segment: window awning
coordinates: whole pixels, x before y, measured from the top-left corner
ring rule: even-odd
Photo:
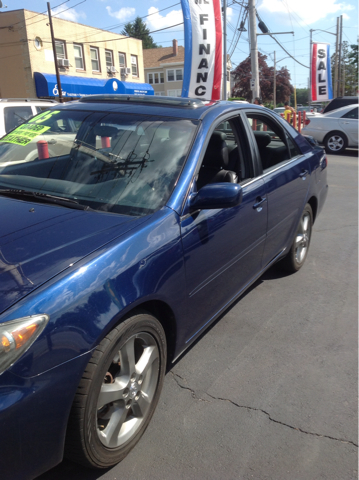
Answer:
[[[101,94],[123,94],[146,95],[154,95],[154,91],[151,85],[145,83],[123,82],[115,78],[106,79],[102,79],[74,76],[60,75],[63,98],[78,98],[90,95]],[[35,72],[34,75],[37,97],[58,97],[58,89],[56,75],[44,73]]]

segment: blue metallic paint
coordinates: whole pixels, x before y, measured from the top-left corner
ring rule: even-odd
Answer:
[[[250,181],[242,186],[242,200],[239,206],[227,209],[204,210],[187,216],[190,195],[196,192],[195,174],[214,124],[225,116],[236,114],[246,108],[227,101],[194,109],[159,106],[147,107],[146,113],[170,117],[192,118],[201,120],[191,151],[174,190],[165,207],[150,216],[138,218],[102,213],[68,210],[62,207],[29,203],[0,197],[0,323],[39,312],[50,314],[49,324],[31,348],[6,372],[0,376],[0,426],[10,434],[0,439],[2,479],[33,478],[61,461],[67,420],[76,388],[93,349],[110,330],[128,314],[146,302],[161,302],[173,312],[175,324],[172,358],[180,355],[209,323],[213,320],[266,269],[270,260],[281,255],[291,240],[304,204],[310,200],[321,209],[327,194],[326,167],[321,149],[312,149],[306,141],[279,118],[274,118],[289,130],[304,155],[291,161],[284,167]],[[143,113],[143,105],[74,103],[55,107],[84,110]],[[305,181],[299,176],[303,169],[309,170]],[[7,466],[15,464],[17,469],[10,472]],[[26,449],[13,448],[26,444]],[[264,199],[259,208],[253,206]],[[28,212],[32,206],[36,213]]]

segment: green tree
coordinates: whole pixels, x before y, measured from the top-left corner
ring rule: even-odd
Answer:
[[[149,49],[161,47],[155,43],[151,35],[150,36],[150,31],[142,20],[141,17],[137,17],[133,22],[130,22],[125,25],[123,30],[121,34],[126,36],[142,40],[143,44],[143,49]]]
[[[233,89],[232,96],[239,97],[243,97],[248,101],[252,101],[252,91],[250,87],[251,71],[251,64],[250,57],[247,57],[244,61],[239,64],[233,72],[235,84]],[[259,78],[261,97],[263,102],[268,103],[273,102],[274,78],[274,67],[269,67],[266,61],[267,56],[258,51]],[[293,87],[290,82],[290,74],[286,67],[282,67],[276,71],[276,98],[277,102],[283,102],[289,99],[291,94],[293,91]]]
[[[356,95],[358,88],[358,45],[349,45],[348,41],[343,41],[342,47],[341,62],[341,76],[340,89],[339,96],[346,95]],[[335,59],[335,53],[331,57],[332,78],[334,93],[335,91],[334,81]]]
[[[307,105],[308,103],[309,89],[307,88],[300,88],[296,89],[296,94],[297,104]],[[292,106],[294,106],[294,94],[292,94],[291,97],[290,101]]]

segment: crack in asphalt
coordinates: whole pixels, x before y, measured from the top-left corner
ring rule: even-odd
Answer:
[[[207,396],[214,400],[225,401],[230,403],[238,408],[243,408],[248,410],[260,412],[264,414],[268,417],[270,421],[300,432],[309,435],[318,437],[325,438],[343,443],[350,444],[357,447],[359,446],[355,442],[341,438],[338,438],[323,434],[319,434],[314,432],[310,432],[275,419],[271,417],[269,413],[263,409],[248,406],[244,405],[240,405],[233,401],[227,398],[215,397],[206,392]],[[178,381],[176,377],[187,383],[186,379],[177,374],[173,372],[170,372],[172,375],[176,383],[181,389],[188,390],[191,394],[192,398],[200,401],[209,402],[208,400],[202,398],[197,396],[194,390],[182,384]]]

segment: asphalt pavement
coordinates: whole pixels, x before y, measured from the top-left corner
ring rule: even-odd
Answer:
[[[348,150],[343,156],[328,156],[329,194],[323,210],[314,226],[309,255],[303,268],[297,274],[286,276],[272,268],[179,360],[166,377],[161,398],[153,419],[140,442],[122,463],[107,471],[89,470],[65,461],[36,480],[163,480],[276,479],[280,480],[357,479],[358,449],[357,398],[358,309],[357,305],[358,281],[358,151]]]

